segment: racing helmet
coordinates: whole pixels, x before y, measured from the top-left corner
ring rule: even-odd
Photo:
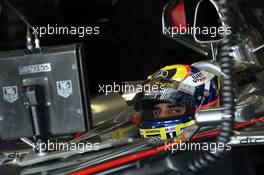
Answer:
[[[149,76],[142,86],[142,93],[138,93],[135,101],[135,109],[141,112],[142,116],[139,126],[140,134],[143,138],[154,137],[158,137],[163,140],[171,139],[180,135],[183,129],[188,126],[195,124],[194,119],[195,111],[213,106],[219,106],[219,77],[204,70],[201,70],[193,66],[179,64],[164,67]],[[161,111],[167,111],[162,114],[169,114],[161,116]]]

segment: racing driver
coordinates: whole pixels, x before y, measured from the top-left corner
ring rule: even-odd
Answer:
[[[195,124],[194,119],[195,111],[213,106],[218,107],[219,105],[219,77],[213,74],[189,65],[176,64],[164,67],[152,74],[143,85],[145,87],[143,92],[137,97],[135,105],[136,110],[141,112],[142,117],[139,125],[140,131],[140,135],[145,138],[150,137],[158,137],[163,140],[171,139],[179,136],[184,128]]]

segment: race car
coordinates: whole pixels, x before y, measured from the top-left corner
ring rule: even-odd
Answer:
[[[264,132],[263,83],[264,67],[257,60],[254,54],[258,49],[251,48],[251,41],[237,36],[234,40],[235,46],[228,54],[236,58],[232,62],[232,76],[228,75],[222,68],[223,63],[214,56],[222,54],[212,43],[201,43],[198,35],[194,45],[192,41],[179,37],[174,39],[181,42],[185,45],[209,56],[209,51],[212,51],[211,57],[212,61],[201,61],[191,65],[177,64],[164,67],[156,71],[145,80],[124,83],[135,91],[99,95],[91,100],[91,106],[93,121],[93,127],[86,133],[77,133],[73,136],[55,137],[48,140],[48,146],[41,142],[37,145],[30,139],[21,137],[21,141],[8,141],[1,144],[0,165],[0,174],[70,174],[74,175],[91,174],[191,174],[193,169],[195,174],[263,174],[263,154]],[[228,123],[221,124],[224,117],[228,121],[231,117],[224,112],[229,108],[220,104],[221,96],[226,94],[221,90],[226,88],[225,83],[225,77],[231,78],[233,89],[229,90],[234,92],[234,130],[230,130]],[[56,83],[59,97],[66,98],[72,94],[70,80]],[[217,141],[224,130],[231,135],[230,140],[226,139],[222,143]],[[169,8],[182,6],[182,0],[180,3],[168,4]],[[219,152],[228,153],[223,159]],[[164,16],[164,26],[168,25],[166,16]],[[29,70],[23,66],[21,70]],[[43,149],[37,153],[35,149]],[[71,70],[77,70],[72,65]],[[218,42],[224,41],[220,37]],[[164,12],[171,11],[165,8]],[[153,85],[157,87],[150,90]],[[218,158],[222,161],[216,163]]]

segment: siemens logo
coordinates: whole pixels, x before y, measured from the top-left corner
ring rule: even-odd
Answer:
[[[147,129],[146,134],[156,134],[161,132],[158,130],[148,130]]]
[[[31,74],[36,73],[50,72],[51,70],[51,64],[49,63],[45,63],[43,64],[33,65],[23,66],[19,66],[18,71],[19,71],[19,75]]]

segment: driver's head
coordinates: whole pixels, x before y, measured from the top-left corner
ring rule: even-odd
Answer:
[[[149,79],[143,84],[143,92],[137,96],[135,107],[142,113],[142,117],[140,125],[140,132],[143,137],[159,137],[164,140],[170,138],[175,137],[181,133],[184,128],[194,124],[194,119],[195,111],[204,108],[217,104],[219,100],[218,97],[218,77],[212,74],[202,70],[200,70],[192,66],[184,65],[170,65],[172,66],[167,66],[159,70],[147,78]]]

